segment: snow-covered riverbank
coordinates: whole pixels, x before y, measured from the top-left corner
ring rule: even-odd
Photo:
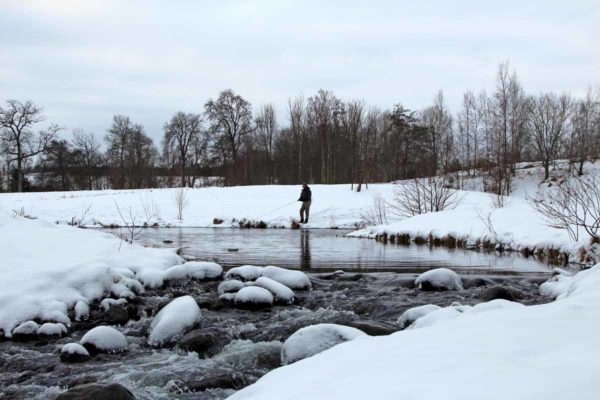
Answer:
[[[430,326],[402,331],[388,336],[372,337],[365,336],[336,346],[312,357],[272,371],[257,382],[232,396],[230,400],[311,399],[319,400],[334,399],[355,400],[370,398],[381,400],[410,399],[521,399],[560,400],[568,398],[581,400],[596,399],[600,389],[600,347],[596,344],[600,330],[600,264],[592,269],[542,285],[542,290],[559,298],[555,302],[543,305],[497,309],[478,312],[459,312],[450,319],[440,318]]]
[[[57,225],[41,220],[30,220],[0,212],[0,330],[8,336],[17,324],[27,320],[54,321],[68,324],[75,305],[80,302],[81,307],[111,292],[118,298],[129,290],[136,291],[139,284],[137,280],[132,279],[137,272],[141,276],[156,270],[160,271],[181,262],[174,249],[153,249],[125,243],[111,234]]]

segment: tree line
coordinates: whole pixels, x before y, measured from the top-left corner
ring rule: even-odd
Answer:
[[[10,191],[24,191],[32,184],[25,177],[25,172],[38,172],[38,188],[45,190],[63,190],[143,188],[171,186],[195,186],[198,182],[229,185],[320,183],[352,183],[360,191],[363,184],[448,174],[461,170],[470,173],[476,169],[483,171],[485,190],[499,194],[509,194],[517,162],[541,160],[548,179],[551,163],[558,158],[570,159],[578,173],[582,174],[585,160],[598,158],[600,154],[600,90],[589,89],[583,97],[577,98],[567,94],[543,93],[532,95],[525,92],[514,70],[504,63],[499,66],[492,93],[465,91],[460,109],[454,115],[448,108],[442,90],[435,95],[431,104],[423,109],[411,110],[399,103],[387,110],[368,105],[364,100],[342,100],[331,91],[321,90],[309,97],[298,96],[288,100],[284,115],[278,115],[272,103],[255,108],[240,95],[231,90],[222,91],[218,97],[209,99],[199,113],[176,112],[164,125],[162,140],[157,146],[142,125],[123,115],[115,115],[103,139],[80,129],[73,130],[71,141],[60,137],[61,129],[57,124],[36,132],[36,127],[44,120],[43,109],[29,101],[8,100],[0,110],[0,151],[3,158],[3,177]]]

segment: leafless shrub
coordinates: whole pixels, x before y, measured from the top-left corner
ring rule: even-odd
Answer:
[[[186,207],[188,203],[187,193],[186,188],[180,188],[176,191],[174,199],[177,209],[177,218],[180,220],[184,219],[183,218],[183,212]]]
[[[495,207],[485,212],[480,209],[476,209],[476,212],[480,221],[484,224],[487,233],[487,237],[491,238],[491,242],[495,244],[498,250],[504,249],[506,247],[506,243],[502,239],[495,229],[492,219],[492,216],[495,211]]]
[[[384,197],[380,193],[376,193],[374,197],[371,207],[361,214],[361,218],[366,225],[380,225],[389,223],[388,214],[388,204]]]
[[[85,225],[89,211],[90,211],[92,206],[84,203],[83,205],[82,203],[81,213],[77,216],[73,216],[71,220],[68,224],[68,225],[73,226],[81,226]]]
[[[455,208],[462,200],[462,196],[458,195],[456,191],[450,188],[445,179],[441,177],[430,177],[422,179],[415,179],[407,183],[397,185],[394,189],[394,194],[393,199],[389,206],[390,213],[401,218],[405,218],[420,214],[445,210]]]
[[[161,219],[161,214],[160,209],[151,197],[147,193],[145,197],[140,196],[140,200],[144,214],[145,218],[145,224],[150,225],[155,222]]]
[[[143,226],[139,226],[138,212],[134,212],[131,206],[124,210],[121,209],[115,200],[115,205],[118,211],[118,213],[122,221],[127,234],[126,240],[131,244],[133,244],[135,237],[143,230]]]
[[[596,176],[583,176],[566,180],[562,184],[543,189],[537,194],[536,198],[529,198],[530,204],[545,218],[548,225],[554,227],[567,230],[571,239],[575,241],[579,240],[583,232],[587,233],[593,242],[599,242],[600,220],[600,178]]]
[[[492,204],[495,209],[503,208],[507,204],[508,200],[507,196],[499,195],[490,192],[490,196]]]
[[[37,219],[37,217],[32,216],[28,214],[27,213],[24,208],[24,207],[19,208],[21,209],[13,209],[13,212],[15,216],[17,216],[29,219]]]

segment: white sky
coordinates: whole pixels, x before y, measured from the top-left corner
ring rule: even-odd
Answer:
[[[264,102],[273,102],[280,111],[280,124],[288,124],[284,112],[288,96],[311,96],[320,88],[331,90],[342,99],[364,98],[368,103],[387,109],[397,102],[414,109],[428,105],[438,89],[443,89],[448,103],[454,111],[458,110],[464,90],[492,90],[498,62],[510,60],[527,92],[566,91],[576,95],[584,92],[588,85],[600,85],[600,1],[450,1],[184,1],[0,0],[0,102],[8,99],[31,100],[43,106],[48,119],[69,129],[81,127],[103,137],[114,113],[123,113],[145,126],[148,133],[157,140],[162,134],[162,125],[176,111],[201,112],[207,99],[230,87],[253,103],[255,109]]]

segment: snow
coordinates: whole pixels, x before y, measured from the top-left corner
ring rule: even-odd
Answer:
[[[281,353],[282,362],[284,365],[294,363],[298,361],[315,355],[344,342],[350,341],[362,336],[367,336],[364,332],[355,328],[341,325],[324,323],[324,324],[311,325],[300,329],[293,334],[284,342]]]
[[[61,353],[72,354],[76,354],[85,356],[89,356],[89,352],[81,345],[77,343],[66,343],[61,349]]]
[[[269,290],[259,287],[253,286],[245,287],[239,290],[235,295],[234,300],[236,304],[249,305],[271,305],[273,302],[273,296]]]
[[[424,305],[410,308],[403,312],[403,314],[398,318],[397,323],[400,328],[406,328],[413,323],[418,319],[432,312],[441,308],[440,306],[432,304],[428,304]]]
[[[262,273],[263,267],[250,265],[244,265],[239,267],[235,267],[228,270],[225,276],[226,279],[237,279],[243,281],[251,281],[255,280],[260,277]]]
[[[38,335],[55,336],[61,336],[67,333],[67,328],[61,323],[52,323],[48,322],[41,325],[38,331]]]
[[[283,302],[289,304],[293,303],[295,295],[293,291],[288,287],[283,284],[278,282],[274,280],[263,276],[257,279],[254,283],[256,287],[260,287],[269,290],[274,296],[276,301]]]
[[[112,306],[117,305],[124,305],[128,303],[127,300],[122,298],[117,300],[110,298],[105,298],[100,302],[100,306],[104,311],[108,311]]]
[[[437,268],[425,272],[417,277],[415,284],[419,289],[428,290],[463,290],[462,283],[460,276],[452,270],[445,268]]]
[[[37,333],[39,329],[39,324],[38,324],[34,321],[28,321],[21,324],[15,328],[12,332],[13,335],[37,335]]]
[[[282,284],[292,289],[303,290],[308,290],[312,288],[311,282],[306,274],[300,271],[286,269],[274,266],[267,266],[262,271],[262,276],[269,278]]]
[[[233,293],[238,291],[244,287],[245,287],[244,283],[238,280],[233,279],[231,280],[226,280],[220,283],[217,290],[220,295],[227,293]]]
[[[86,347],[90,345],[98,351],[113,353],[114,352],[119,352],[125,349],[128,344],[126,337],[120,332],[114,328],[107,326],[98,326],[87,332],[80,340],[80,344]]]
[[[180,338],[195,325],[199,322],[201,315],[200,309],[193,297],[186,295],[175,299],[160,310],[151,323],[149,338],[148,343],[153,346],[160,346],[176,340]]]
[[[14,327],[25,321],[38,319],[42,322],[59,322],[69,327],[71,321],[67,316],[76,305],[75,318],[80,319],[89,313],[89,303],[111,296],[131,298],[142,287],[134,277],[147,271],[162,271],[181,262],[174,249],[153,249],[125,243],[108,233],[53,224],[42,220],[32,220],[10,215],[0,211],[0,277],[0,328],[9,338]]]
[[[409,329],[415,329],[422,328],[436,324],[442,321],[453,319],[459,317],[462,313],[455,307],[446,307],[435,310],[418,319],[412,324],[410,325]]]
[[[165,272],[160,270],[144,270],[137,274],[137,277],[144,287],[151,289],[159,288],[164,285],[165,276]]]
[[[368,337],[342,344],[307,359],[272,371],[250,386],[231,396],[230,400],[297,400],[309,398],[316,400],[336,399],[353,400],[372,398],[380,400],[411,399],[446,399],[479,400],[528,399],[561,400],[566,398],[582,400],[595,400],[600,388],[600,347],[597,342],[600,332],[600,265],[570,277],[563,276],[542,285],[543,291],[554,295],[557,299],[549,304],[522,306],[495,301],[472,307],[450,319],[442,320],[429,326],[401,331],[388,336]],[[472,312],[479,307],[487,310],[483,312]]]
[[[90,310],[88,303],[82,300],[78,300],[80,301],[77,301],[74,307],[75,317],[76,321],[80,321],[85,320],[89,316]]]
[[[209,279],[214,279],[220,277],[224,271],[220,265],[213,262],[186,262],[186,263],[168,268],[165,272],[164,277],[165,280],[175,280],[196,279],[200,280]]]

